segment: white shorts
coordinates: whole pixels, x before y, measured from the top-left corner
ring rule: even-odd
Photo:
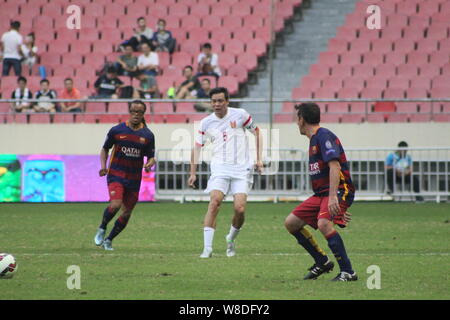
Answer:
[[[211,176],[208,181],[207,187],[204,192],[209,193],[214,190],[218,190],[222,192],[226,196],[229,192],[233,195],[240,193],[247,194],[251,190],[253,183],[253,174],[248,174],[242,178],[237,179],[237,178],[222,176]]]

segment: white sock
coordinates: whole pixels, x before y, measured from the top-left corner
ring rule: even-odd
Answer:
[[[240,229],[235,228],[233,225],[231,225],[229,233],[227,236],[227,240],[229,241],[233,241],[237,236],[239,233]]]
[[[208,248],[212,250],[213,241],[215,229],[210,227],[204,227],[204,247],[205,249]]]

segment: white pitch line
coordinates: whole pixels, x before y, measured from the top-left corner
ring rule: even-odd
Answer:
[[[134,256],[138,257],[153,256],[186,256],[195,257],[199,255],[195,254],[187,254],[165,253],[126,253],[108,252],[103,253],[87,253],[83,254],[77,253],[18,253],[14,256],[104,256],[108,255],[129,257]],[[450,252],[428,252],[426,253],[350,253],[350,256],[450,256]],[[308,255],[308,253],[252,253],[250,254],[243,254],[239,256],[243,257],[248,256],[299,256]],[[214,253],[215,256],[225,256],[225,254],[220,254]]]

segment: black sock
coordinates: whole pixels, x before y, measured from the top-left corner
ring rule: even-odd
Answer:
[[[120,209],[115,210],[108,206],[104,211],[103,217],[100,226],[101,229],[106,229],[107,225],[113,218],[118,211]]]
[[[345,247],[342,239],[336,231],[327,237],[328,245],[331,250],[336,258],[337,261],[340,267],[340,271],[347,272],[353,275],[353,271],[351,263],[346,253]]]
[[[304,247],[307,252],[311,255],[317,264],[321,265],[325,264],[328,260],[328,258],[324,251],[320,248],[313,236],[309,231],[303,228],[298,231],[292,234],[297,240],[300,245]]]
[[[112,230],[107,238],[108,239],[112,241],[126,226],[128,222],[129,218],[130,217],[125,218],[124,216],[120,216],[116,221]]]

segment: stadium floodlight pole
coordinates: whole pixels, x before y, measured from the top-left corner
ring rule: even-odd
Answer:
[[[276,0],[271,0],[271,11],[270,9],[271,15],[270,36],[269,59],[269,125],[268,140],[267,144],[268,150],[269,155],[271,156],[271,151],[270,153],[271,147],[272,137],[273,115],[273,61],[275,46],[275,35],[274,31],[275,25],[275,16],[276,18],[275,12],[276,8],[275,3]]]

